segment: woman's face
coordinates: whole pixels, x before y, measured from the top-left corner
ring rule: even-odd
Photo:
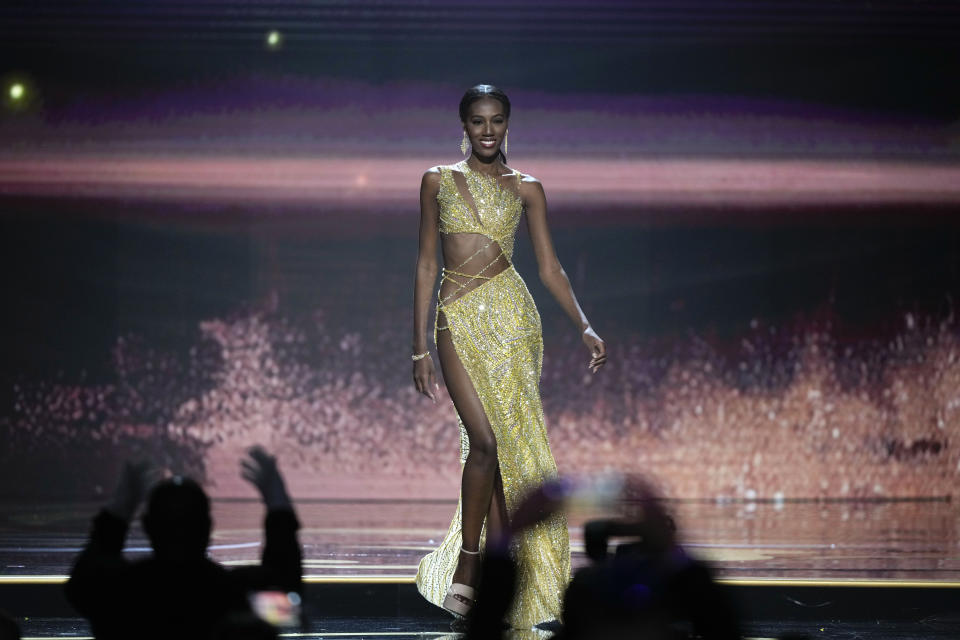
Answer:
[[[504,113],[503,104],[495,98],[481,98],[470,105],[468,115],[464,124],[464,128],[470,140],[474,155],[483,158],[493,158],[498,154],[506,132],[508,121]]]

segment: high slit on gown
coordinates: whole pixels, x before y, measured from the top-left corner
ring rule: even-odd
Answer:
[[[444,270],[442,281],[451,280],[453,292],[441,297],[438,289],[437,320],[442,311],[446,326],[435,326],[434,343],[439,331],[448,330],[456,353],[469,377],[496,438],[498,460],[507,511],[511,514],[527,492],[558,472],[549,446],[539,391],[543,349],[540,315],[524,282],[511,263],[504,270],[494,273],[501,254],[511,261],[515,234],[524,207],[517,191],[523,174],[515,173],[515,183],[504,185],[497,179],[471,170],[464,160],[456,165],[439,167],[441,180],[437,197],[440,233],[483,234],[483,247],[458,267]],[[523,629],[560,617],[563,595],[569,579],[570,558],[566,517],[561,512],[516,537],[511,552],[517,565],[516,599],[507,619],[512,627]],[[448,531],[438,547],[419,562],[416,585],[426,599],[440,607],[456,567],[461,547],[461,500]],[[461,464],[466,460],[469,443],[460,415],[456,415],[461,437]],[[471,259],[480,256],[480,262],[472,264]]]

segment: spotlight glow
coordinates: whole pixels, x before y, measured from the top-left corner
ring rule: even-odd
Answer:
[[[277,49],[281,46],[283,38],[281,32],[274,30],[267,33],[266,40],[266,44],[269,49]]]
[[[21,83],[13,83],[9,89],[9,94],[10,98],[14,100],[18,100],[22,99],[25,95],[25,86]]]

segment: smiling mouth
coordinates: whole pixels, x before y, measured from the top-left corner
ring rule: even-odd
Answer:
[[[484,147],[485,148],[492,148],[496,145],[496,141],[495,139],[493,140],[480,140],[480,145]]]

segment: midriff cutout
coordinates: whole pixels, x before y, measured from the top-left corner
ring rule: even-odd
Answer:
[[[483,285],[491,278],[509,268],[511,264],[498,242],[484,235],[475,233],[442,234],[442,246],[444,258],[444,271],[438,295],[440,306],[452,303],[467,293]]]

